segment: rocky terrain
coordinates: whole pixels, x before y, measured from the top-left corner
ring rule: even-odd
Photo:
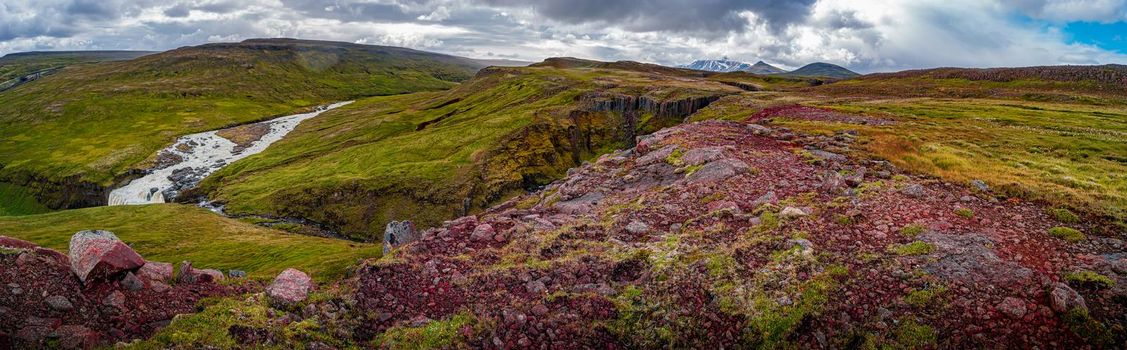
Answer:
[[[81,231],[72,236],[68,255],[21,240],[0,235],[0,285],[4,293],[0,294],[0,348],[49,348],[84,349],[149,337],[157,330],[169,324],[176,315],[195,312],[199,301],[204,298],[237,295],[263,289],[257,282],[242,279],[247,273],[233,269],[226,274],[218,270],[195,268],[187,261],[181,263],[174,274],[174,264],[145,260],[109,231]],[[312,285],[310,278],[300,271],[289,269],[280,274],[276,281],[266,288],[266,294],[281,304],[305,300]]]
[[[433,229],[417,230],[407,222],[388,225],[387,256],[361,264],[351,277],[329,288],[322,297],[273,312],[254,326],[226,326],[234,344],[277,346],[303,344],[314,347],[453,348],[768,348],[795,346],[802,348],[1112,348],[1124,345],[1125,256],[1123,238],[1089,235],[1099,223],[1078,223],[1042,205],[998,195],[982,182],[959,184],[906,174],[883,161],[857,159],[827,150],[847,151],[855,141],[849,131],[833,136],[804,135],[753,117],[752,122],[707,121],[670,128],[642,137],[634,148],[609,154],[571,171],[565,179],[476,215],[458,218]],[[262,297],[251,295],[229,305],[234,315],[254,315]]]

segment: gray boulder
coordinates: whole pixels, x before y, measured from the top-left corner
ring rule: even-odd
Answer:
[[[383,250],[384,254],[388,253],[393,249],[414,241],[418,239],[418,233],[414,225],[411,221],[406,220],[402,221],[390,221],[385,228]]]

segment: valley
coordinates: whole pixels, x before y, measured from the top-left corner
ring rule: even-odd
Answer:
[[[764,64],[718,72],[627,61],[607,62],[565,57],[519,66],[393,47],[288,39],[254,39],[236,43],[214,43],[106,62],[79,61],[0,93],[0,291],[0,347],[247,348],[1033,348],[1117,348],[1127,342],[1127,236],[1127,69],[1118,65],[970,69],[948,68],[859,75],[839,66],[815,63],[789,72]],[[92,235],[111,250],[97,251],[81,245]],[[75,266],[96,261],[90,282]]]

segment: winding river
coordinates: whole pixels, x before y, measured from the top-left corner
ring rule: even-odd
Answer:
[[[216,130],[182,136],[172,145],[160,151],[158,163],[148,174],[110,192],[108,200],[108,205],[121,205],[163,203],[174,198],[181,192],[196,186],[204,178],[225,166],[238,160],[261,152],[296,128],[302,121],[312,118],[326,111],[346,105],[353,101],[347,101],[319,107],[312,112],[281,117],[249,125],[250,126],[264,126],[262,135],[255,140],[239,144],[218,134],[223,130]]]

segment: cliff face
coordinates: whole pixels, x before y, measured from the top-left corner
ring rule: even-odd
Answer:
[[[624,114],[637,113],[635,114],[648,113],[657,118],[677,118],[682,119],[707,106],[718,99],[723,95],[716,95],[660,100],[653,97],[644,95],[638,96],[610,93],[595,93],[581,95],[580,102],[582,106],[588,106],[586,109],[592,112],[611,112]]]

